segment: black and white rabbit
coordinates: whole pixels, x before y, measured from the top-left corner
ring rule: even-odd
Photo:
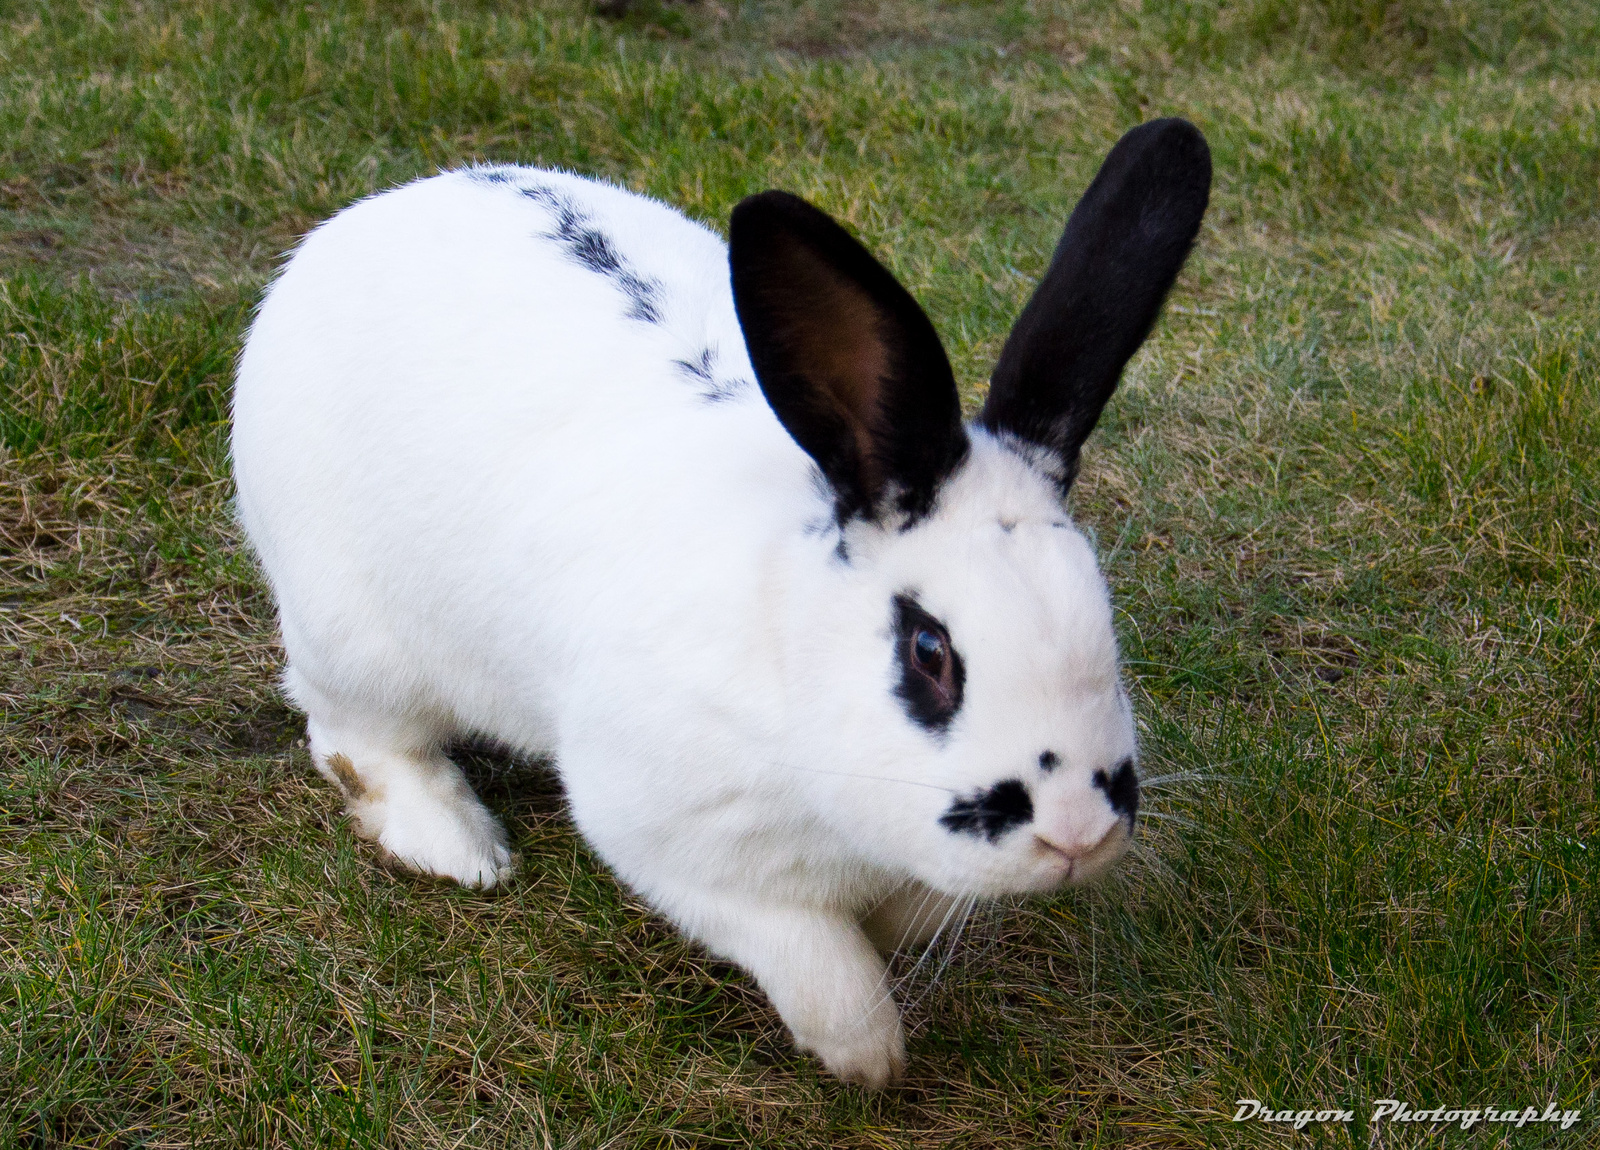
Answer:
[[[1194,126],[1171,118],[1142,124],[1118,142],[1071,217],[1049,269],[1005,344],[980,416],[964,426],[952,372],[931,323],[894,277],[825,213],[780,191],[751,196],[733,210],[729,243],[662,204],[573,174],[505,166],[447,172],[362,201],[312,231],[266,295],[239,363],[232,439],[239,512],[276,595],[288,659],[286,691],[307,714],[313,762],[344,794],[358,829],[412,868],[487,888],[513,871],[505,833],[440,747],[470,733],[555,761],[580,832],[624,881],[687,933],[754,974],[802,1046],[840,1077],[880,1087],[904,1068],[904,1039],[880,952],[927,940],[958,902],[1091,880],[1125,852],[1137,812],[1136,748],[1103,576],[1063,506],[1084,442],[1187,257],[1209,197],[1210,153]]]

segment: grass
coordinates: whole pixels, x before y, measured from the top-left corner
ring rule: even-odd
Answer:
[[[1357,1121],[1286,1136],[1316,1146],[1411,1146],[1422,1128],[1368,1127],[1371,1102],[1582,1108],[1574,1129],[1486,1127],[1439,1136],[1479,1146],[1587,1145],[1600,1118],[1600,645],[1600,15],[1580,0],[1159,0],[639,2],[618,22],[571,3],[62,3],[9,5],[0,18],[0,1146],[1276,1146],[1285,1134],[1227,1121],[1236,1098],[1355,1109]],[[1071,204],[1118,133],[1158,113],[1190,116],[1212,141],[1218,184],[1198,252],[1090,448],[1074,511],[1095,533],[1116,597],[1151,787],[1141,850],[1107,887],[992,910],[932,962],[902,968],[914,1077],[881,1097],[838,1087],[792,1053],[777,1018],[742,974],[707,959],[621,890],[575,836],[547,771],[462,751],[525,861],[510,891],[483,897],[386,871],[342,823],[336,795],[314,778],[273,678],[279,665],[270,602],[229,518],[225,435],[229,366],[255,294],[298,233],[360,195],[473,158],[560,165],[613,178],[719,225],[740,195],[777,185],[814,197],[881,251],[932,312],[972,401]]]

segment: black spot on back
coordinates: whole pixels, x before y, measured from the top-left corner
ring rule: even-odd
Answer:
[[[681,359],[674,361],[676,366],[686,374],[703,383],[710,384],[715,383],[713,369],[715,354],[711,348],[701,349],[699,356],[692,360],[686,359]]]
[[[940,818],[940,824],[953,833],[964,833],[983,837],[993,844],[1009,830],[1032,820],[1034,812],[1030,794],[1021,780],[1007,779],[967,798],[954,799],[949,808]]]
[[[622,270],[622,262],[606,235],[593,229],[586,228],[578,231],[570,240],[570,252],[581,264],[600,274],[613,275]]]
[[[1048,773],[1054,770],[1059,763],[1059,757],[1053,750],[1046,750],[1040,754],[1038,761],[1040,767],[1044,772]]]
[[[1113,810],[1129,820],[1130,825],[1135,821],[1139,799],[1138,783],[1133,760],[1130,756],[1122,760],[1110,775],[1104,770],[1096,770],[1092,778],[1093,785],[1105,793]]]
[[[609,279],[621,290],[629,301],[629,317],[646,322],[660,322],[661,283],[653,278],[639,275],[616,249],[610,238],[592,225],[592,221],[566,197],[545,186],[519,187],[521,194],[549,209],[555,217],[555,228],[547,237],[563,244],[572,258],[583,267]]]
[[[673,361],[680,371],[700,384],[700,396],[708,403],[717,403],[734,398],[752,386],[749,381],[740,379],[718,379],[715,373],[716,351],[711,348],[704,348],[695,359],[681,359]]]
[[[751,380],[735,378],[719,380],[710,388],[701,394],[707,403],[716,403],[733,399],[752,390],[754,385]]]

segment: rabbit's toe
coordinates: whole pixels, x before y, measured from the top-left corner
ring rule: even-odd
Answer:
[[[474,796],[451,796],[457,801],[389,810],[377,842],[389,855],[402,864],[427,874],[448,878],[468,888],[487,889],[508,881],[516,868],[502,825]]]
[[[812,1042],[810,1046],[829,1072],[842,1081],[876,1090],[897,1082],[903,1075],[907,1064],[902,1031],[897,1017],[891,1027],[864,1028],[855,1034],[830,1041]]]
[[[828,1072],[843,1081],[876,1090],[898,1081],[904,1073],[907,1061],[903,1028],[899,1012],[889,995],[879,992],[875,1001],[861,1013],[838,1010],[839,1002],[832,1003],[831,1018],[803,1020],[794,1029],[798,1045],[819,1057]]]

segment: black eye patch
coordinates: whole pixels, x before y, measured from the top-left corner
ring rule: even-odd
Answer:
[[[1129,820],[1130,825],[1135,821],[1139,799],[1139,790],[1133,760],[1130,756],[1122,760],[1110,775],[1103,769],[1095,771],[1092,777],[1093,785],[1104,792],[1112,809]]]
[[[901,676],[895,690],[910,718],[929,732],[943,734],[962,704],[965,675],[964,664],[944,624],[923,609],[909,593],[895,595],[893,630],[896,659]]]
[[[940,818],[940,824],[953,833],[965,833],[983,837],[993,843],[1009,830],[1032,820],[1034,812],[1030,794],[1020,779],[1009,779],[1000,782],[967,798],[957,798]]]

